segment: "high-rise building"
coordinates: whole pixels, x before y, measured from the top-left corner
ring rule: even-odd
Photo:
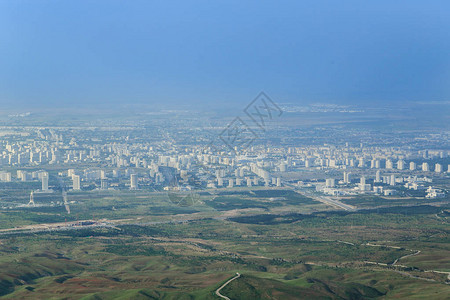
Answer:
[[[365,167],[365,162],[363,158],[360,158],[359,160],[358,167],[363,168]]]
[[[376,160],[375,163],[375,168],[379,169],[380,167],[380,160]]]
[[[233,179],[230,178],[228,182],[228,187],[231,188],[234,186],[234,182]]]
[[[326,179],[326,187],[335,187],[335,179],[333,178],[328,178],[330,179]]]
[[[391,160],[387,160],[386,163],[386,169],[393,169],[393,162]]]
[[[305,167],[307,168],[312,167],[313,164],[311,160],[310,159],[306,159],[305,162]]]
[[[371,189],[371,185],[370,184],[366,184],[366,180],[364,176],[363,175],[360,179],[360,182],[359,187],[360,191],[369,191]]]
[[[381,175],[379,169],[376,173],[375,183],[376,182],[378,183],[381,182]]]
[[[1,171],[0,174],[0,181],[11,182],[12,179],[11,174],[12,173],[8,172]]]
[[[72,176],[73,184],[73,190],[79,190],[81,189],[80,182],[80,176],[78,175],[74,175]]]
[[[21,170],[17,170],[17,178],[21,180],[22,181],[27,181],[31,180],[31,173],[29,173],[25,171]]]
[[[410,162],[410,166],[409,167],[411,171],[412,171],[416,170],[417,166],[416,168],[416,163],[414,162]]]
[[[427,172],[429,171],[429,164],[427,162],[423,162],[425,163],[422,163],[422,171]]]
[[[337,161],[333,159],[330,159],[329,162],[329,167],[332,168],[336,168],[337,166]]]
[[[441,173],[443,170],[442,165],[438,163],[436,163],[435,166],[435,172],[437,173]]]
[[[397,169],[399,170],[403,170],[404,168],[404,162],[403,160],[399,160],[397,163]]]
[[[344,183],[348,184],[349,182],[350,184],[350,173],[346,172],[345,171],[343,176],[345,177],[343,179]]]
[[[390,181],[389,182],[391,186],[394,186],[396,183],[396,179],[394,174],[393,173],[390,177]]]
[[[381,186],[374,186],[373,189],[374,192],[378,194],[381,194],[383,191],[383,187]]]
[[[131,174],[130,177],[130,188],[133,189],[137,189],[138,187],[137,178],[137,174]]]
[[[35,206],[34,198],[34,194],[32,190],[30,194],[30,199],[28,205],[31,206]]]
[[[107,179],[101,179],[101,189],[103,190],[107,190],[108,188],[108,183]]]
[[[44,173],[43,175],[42,173],[42,179],[41,177],[42,185],[42,191],[48,191],[48,180],[49,178],[48,173]]]
[[[68,169],[68,172],[67,170],[68,177],[73,177],[74,173],[75,175],[75,170],[73,169]]]

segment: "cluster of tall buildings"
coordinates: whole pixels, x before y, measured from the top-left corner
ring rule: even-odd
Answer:
[[[408,146],[403,147],[338,144],[307,145],[301,146],[257,144],[242,148],[225,149],[201,145],[187,139],[181,144],[167,134],[155,139],[138,133],[125,136],[121,129],[113,130],[96,131],[94,136],[91,130],[67,128],[59,129],[28,128],[23,138],[17,137],[0,141],[0,181],[20,181],[41,180],[43,192],[49,190],[49,174],[38,170],[48,168],[57,176],[67,176],[73,190],[79,190],[86,186],[102,189],[115,188],[123,188],[134,189],[150,187],[158,189],[205,188],[229,188],[239,186],[283,186],[283,181],[301,177],[305,170],[317,178],[329,171],[343,173],[342,184],[349,185],[359,180],[357,188],[361,191],[373,190],[372,186],[384,185],[395,186],[405,176],[433,173],[438,176],[448,172],[450,166],[442,164],[449,155],[447,150],[413,149]],[[324,184],[326,188],[335,189],[340,183],[340,178],[328,178]]]

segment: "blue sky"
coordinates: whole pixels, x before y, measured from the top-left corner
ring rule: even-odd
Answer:
[[[405,103],[409,101],[450,101],[450,1],[319,1],[113,1],[46,1],[34,0],[26,1],[0,0],[0,106],[23,105],[46,107],[65,106],[119,105],[126,103],[139,103],[161,105],[183,103],[198,105],[233,104],[246,103],[263,90],[279,102],[304,103]]]

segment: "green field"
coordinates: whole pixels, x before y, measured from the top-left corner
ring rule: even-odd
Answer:
[[[353,212],[338,212],[325,205],[286,189],[237,189],[230,191],[218,190],[211,193],[201,193],[197,202],[190,206],[175,205],[164,193],[99,191],[70,193],[71,215],[67,214],[63,206],[44,206],[32,208],[14,207],[0,211],[1,229],[25,225],[91,219],[107,219],[113,226],[72,230],[4,232],[0,235],[0,297],[7,299],[219,299],[214,291],[237,272],[243,275],[224,288],[221,293],[232,299],[399,299],[447,299],[450,289],[447,274],[437,272],[450,272],[449,206],[418,206],[369,209]]]

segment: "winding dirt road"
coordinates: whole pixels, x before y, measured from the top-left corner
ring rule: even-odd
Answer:
[[[220,287],[216,290],[215,294],[220,297],[227,300],[229,300],[231,299],[227,297],[221,294],[220,295],[220,290],[221,290],[231,282],[236,279],[240,277],[240,274],[238,273],[235,274],[237,275],[226,282]]]

